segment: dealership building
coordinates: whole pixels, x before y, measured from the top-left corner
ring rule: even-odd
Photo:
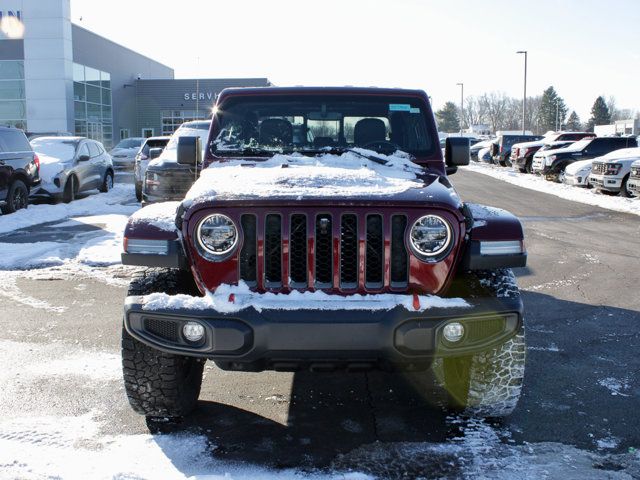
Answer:
[[[32,133],[52,133],[67,132],[99,140],[109,147],[123,138],[171,134],[181,123],[191,120],[208,118],[217,95],[224,87],[267,86],[271,83],[265,78],[197,79],[174,79],[174,69],[71,23],[70,0],[0,0],[0,124],[18,127]]]

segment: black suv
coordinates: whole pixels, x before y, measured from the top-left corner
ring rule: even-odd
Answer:
[[[3,214],[11,213],[23,208],[27,208],[30,189],[40,183],[39,174],[39,160],[23,131],[15,128],[0,127],[0,208]]]

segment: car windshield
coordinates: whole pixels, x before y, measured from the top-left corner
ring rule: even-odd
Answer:
[[[390,154],[398,149],[417,156],[432,154],[437,148],[427,124],[423,101],[410,97],[362,96],[290,96],[270,96],[233,99],[225,103],[217,112],[220,130],[212,145],[217,155],[271,155],[275,153],[316,153],[324,151],[337,151],[359,147]]]
[[[121,141],[117,144],[115,148],[129,149],[134,148],[139,148],[141,145],[144,139],[134,138],[130,138]]]
[[[44,155],[64,161],[70,160],[74,158],[78,142],[77,140],[51,139],[38,138],[31,141],[31,144],[35,152]]]

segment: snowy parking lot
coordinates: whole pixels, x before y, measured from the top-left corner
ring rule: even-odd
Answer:
[[[200,405],[195,415],[176,427],[149,430],[143,419],[129,409],[122,384],[119,348],[122,302],[133,268],[119,265],[123,227],[127,217],[138,209],[131,184],[120,184],[107,194],[92,194],[70,204],[38,205],[0,219],[0,322],[0,360],[5,367],[0,373],[0,478],[165,478],[240,479],[271,478],[510,478],[623,479],[640,477],[640,416],[636,415],[640,385],[638,352],[640,311],[636,281],[638,221],[635,200],[600,196],[591,202],[592,191],[564,192],[563,186],[492,167],[472,166],[450,178],[465,199],[512,210],[525,224],[530,265],[517,271],[528,317],[529,355],[524,397],[514,415],[500,425],[447,416],[438,403],[438,390],[432,378],[376,373],[343,374],[231,373],[207,364]],[[619,209],[607,204],[616,200]]]

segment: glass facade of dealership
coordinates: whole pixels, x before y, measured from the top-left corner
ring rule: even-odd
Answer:
[[[25,78],[24,71],[24,61],[20,60],[0,60],[0,125],[27,129],[26,112]]]
[[[101,71],[90,67],[73,63],[73,73],[75,134],[97,140],[108,146],[112,145],[113,129],[111,75],[107,72]]]

